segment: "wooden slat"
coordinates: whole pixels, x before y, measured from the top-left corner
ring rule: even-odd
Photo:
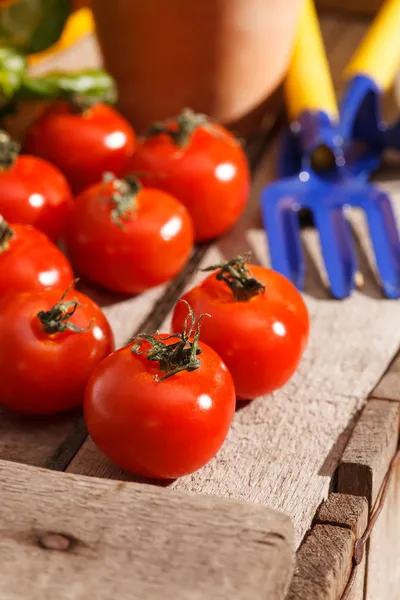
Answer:
[[[365,496],[371,508],[376,498],[398,444],[400,404],[382,400],[370,400],[357,424],[339,465],[338,478],[338,491],[344,493]],[[370,539],[367,563],[367,571],[366,600],[398,600],[400,585],[400,539],[398,533],[400,529],[400,468],[398,467],[393,478],[384,507]]]
[[[368,504],[366,498],[343,494],[336,493],[332,493],[317,512],[315,524],[332,525],[348,529],[354,534],[354,540],[358,539],[363,535],[368,523]],[[355,580],[349,596],[348,600],[363,600],[364,596],[364,590],[366,563],[366,556],[363,561],[358,567]],[[344,565],[344,573],[339,577],[346,582],[345,577],[348,572],[348,565]]]
[[[296,571],[286,600],[339,600],[344,589],[350,572],[352,551],[354,540],[354,535],[349,529],[328,525],[316,525],[306,539],[297,554]]]
[[[0,597],[9,600],[84,600],[91,598],[98,600],[158,600],[162,598],[166,600],[233,600],[283,600],[291,578],[294,559],[293,532],[289,518],[260,506],[240,503],[210,497],[185,494],[145,485],[125,484],[61,474],[0,461],[0,553],[1,561]]]
[[[368,519],[368,503],[366,498],[352,495],[337,493],[331,493],[322,505],[317,512],[315,519],[315,524],[333,525],[349,529],[353,532],[356,538],[361,537],[367,527]]]
[[[373,398],[400,402],[400,354],[397,354],[387,370],[372,392],[371,395]]]

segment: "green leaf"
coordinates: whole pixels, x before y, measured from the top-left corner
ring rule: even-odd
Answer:
[[[24,55],[11,48],[4,47],[0,49],[0,101],[3,103],[11,99],[20,86],[27,67]]]
[[[41,77],[30,77],[26,75],[23,79],[21,87],[17,95],[17,100],[30,100],[41,99],[45,100],[58,99],[62,99],[71,100],[75,98],[86,98],[113,103],[116,99],[116,87],[113,78],[103,70],[99,69],[88,70],[68,73],[60,72],[55,72],[47,74]]]
[[[16,1],[0,9],[0,46],[11,46],[27,54],[36,53],[46,49],[58,41],[71,10],[71,0],[16,0]]]

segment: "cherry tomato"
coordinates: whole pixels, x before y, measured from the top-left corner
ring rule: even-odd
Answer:
[[[65,227],[73,199],[68,183],[60,171],[48,162],[33,156],[21,155],[15,158],[14,164],[9,168],[0,170],[0,212],[7,221],[18,223],[31,224],[45,233],[53,240],[59,239]]]
[[[29,225],[14,224],[9,226],[0,216],[0,298],[8,293],[14,294],[25,291],[39,291],[52,288],[65,288],[73,281],[73,274],[72,269],[67,259],[63,254],[49,239],[46,235]]]
[[[24,414],[51,414],[69,409],[82,403],[86,384],[93,369],[114,347],[113,337],[110,326],[100,308],[86,296],[74,290],[68,290],[64,293],[59,290],[46,290],[48,291],[22,293],[13,298],[9,296],[0,301],[0,375],[1,403],[11,409]]]
[[[27,134],[25,142],[25,152],[39,156],[53,163],[61,170],[68,180],[75,194],[89,186],[101,180],[104,172],[109,171],[118,176],[122,174],[127,160],[133,153],[136,142],[136,137],[129,123],[111,107],[101,103],[80,112],[75,110],[69,103],[58,102],[54,104],[42,114]]]
[[[164,335],[139,337],[138,341],[115,352],[108,357],[94,370],[85,392],[84,409],[86,423],[91,436],[102,452],[117,465],[139,476],[163,479],[173,479],[195,471],[207,463],[218,451],[225,439],[233,417],[235,408],[235,393],[231,375],[218,355],[206,345],[198,342],[198,330],[192,338],[192,328],[186,327],[183,333],[170,338]]]
[[[182,268],[191,254],[193,239],[193,230],[190,217],[184,206],[171,196],[159,190],[141,187],[135,179],[107,181],[91,187],[77,197],[66,239],[69,253],[72,261],[78,272],[87,278],[109,290],[122,293],[135,294],[166,281],[175,276]]]
[[[168,122],[166,126],[154,125],[147,138],[139,142],[135,153],[127,166],[126,173],[138,173],[145,185],[156,187],[172,194],[186,206],[193,218],[196,241],[206,241],[222,234],[236,222],[243,210],[249,196],[250,178],[247,159],[238,141],[223,128],[206,120],[202,115],[196,115],[189,111],[185,111],[178,117]]]
[[[309,315],[305,304],[299,292],[288,280],[275,271],[254,265],[246,265],[243,257],[236,257],[227,263],[210,267],[214,272],[199,285],[188,292],[183,297],[192,307],[196,316],[204,312],[211,315],[212,319],[204,320],[202,327],[202,339],[221,356],[232,374],[238,398],[249,399],[270,393],[284,385],[297,369],[308,339],[309,331]],[[181,303],[175,306],[172,323],[174,328],[179,328],[183,323],[185,316]]]

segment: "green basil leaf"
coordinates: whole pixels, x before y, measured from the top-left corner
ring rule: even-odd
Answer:
[[[69,100],[80,97],[85,98],[112,103],[116,101],[116,88],[114,80],[108,73],[101,69],[88,70],[68,73],[60,72],[49,73],[40,77],[30,77],[25,75],[17,95],[17,100],[29,100],[42,99],[46,100],[57,99],[64,99]]]
[[[24,55],[11,48],[4,47],[0,49],[0,102],[4,103],[12,98],[20,86],[27,67]]]

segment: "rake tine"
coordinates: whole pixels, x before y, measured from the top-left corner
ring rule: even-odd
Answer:
[[[362,193],[357,194],[359,201],[353,202],[364,210],[367,220],[371,240],[375,256],[376,263],[381,281],[383,290],[386,296],[391,299],[396,299],[400,297],[400,244],[399,233],[394,212],[393,211],[392,204],[388,195],[374,186],[369,185],[367,190]]]
[[[316,227],[319,233],[321,248],[325,266],[330,283],[332,295],[339,300],[348,297],[351,293],[355,286],[356,259],[350,226],[345,216],[344,211],[342,206],[328,206],[321,202],[313,209],[313,213]]]
[[[264,190],[261,197],[261,204],[264,227],[267,233],[268,242],[272,268],[279,272],[286,277],[299,289],[303,289],[305,273],[305,266],[303,250],[301,245],[300,228],[298,216],[293,198],[293,189],[284,201],[285,187],[289,190],[297,178],[293,178],[285,183],[281,182],[271,185]]]

